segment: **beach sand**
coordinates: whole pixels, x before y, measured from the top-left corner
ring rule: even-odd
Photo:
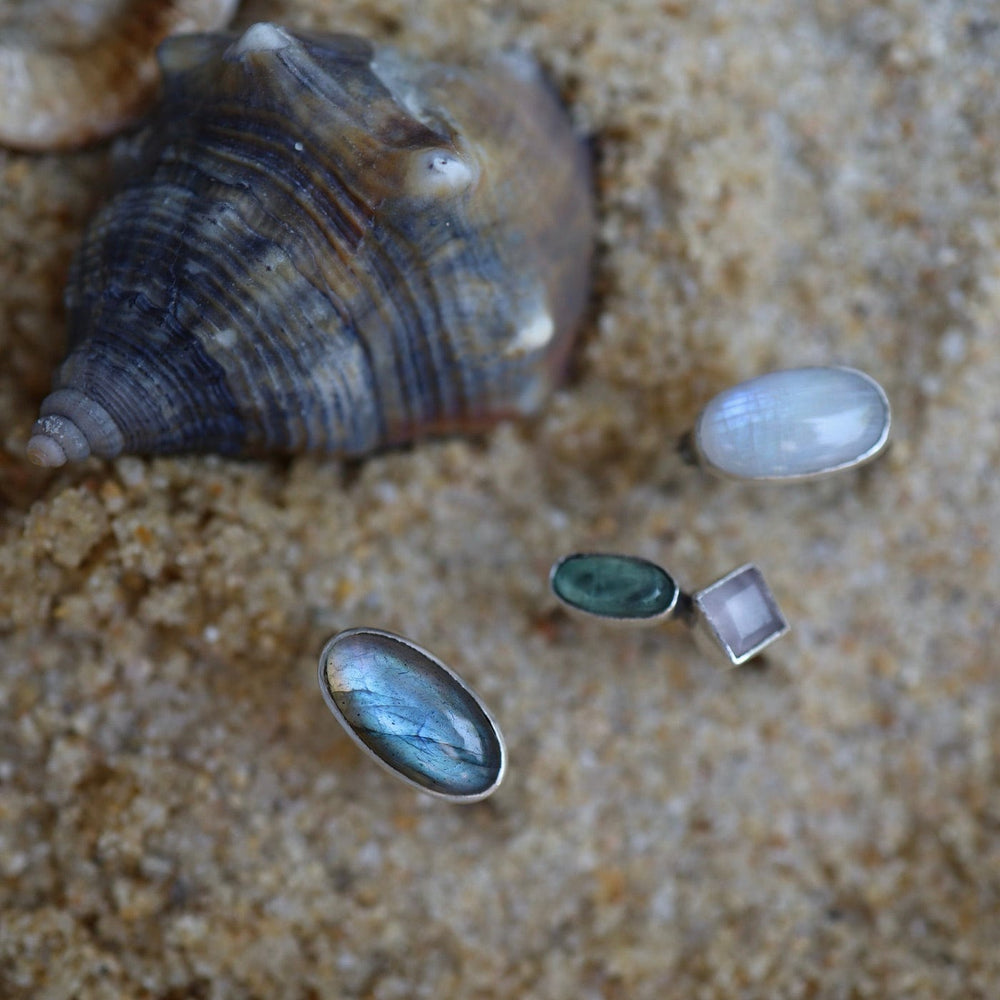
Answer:
[[[19,998],[327,998],[509,1000],[996,997],[1000,988],[1000,563],[996,538],[1000,519],[1000,22],[994,2],[523,0],[513,3],[255,1],[237,19],[357,32],[438,58],[462,58],[516,42],[535,51],[595,143],[600,224],[593,310],[578,342],[569,379],[538,419],[467,439],[437,440],[349,465],[313,456],[271,461],[130,457],[44,472],[24,461],[24,445],[64,343],[63,285],[70,256],[105,184],[112,144],[66,155],[0,154],[0,995]],[[504,786],[486,803],[458,808],[411,791],[362,756],[321,703],[315,657],[330,634],[360,624],[398,631],[436,652],[481,693],[505,731],[510,761]],[[837,363],[863,368],[883,383],[894,407],[894,445],[873,465],[818,483],[780,488],[721,482],[683,464],[674,443],[716,391],[771,368]],[[547,591],[549,563],[570,550],[626,551],[657,560],[692,590],[748,560],[760,565],[793,628],[761,661],[728,673],[715,670],[681,626],[617,630],[567,618]]]

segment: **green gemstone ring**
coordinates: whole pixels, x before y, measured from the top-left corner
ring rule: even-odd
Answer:
[[[550,571],[550,586],[555,596],[570,609],[600,619],[636,625],[657,623],[674,617],[688,623],[713,657],[727,668],[745,663],[790,629],[760,570],[753,564],[744,565],[691,596],[683,592],[671,576],[658,564],[636,556],[605,553],[577,553],[558,560]]]

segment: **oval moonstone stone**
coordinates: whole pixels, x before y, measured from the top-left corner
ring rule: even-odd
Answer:
[[[816,476],[857,465],[875,457],[887,444],[890,422],[890,407],[882,387],[865,373],[847,367],[811,367],[773,372],[739,384],[717,395],[704,409],[695,428],[694,441],[701,460],[708,468],[724,475],[745,479],[795,479]]]
[[[456,801],[476,801],[490,794],[499,784],[505,768],[505,746],[496,724],[475,695],[447,666],[424,650],[400,636],[374,629],[351,629],[332,638],[320,656],[319,677],[325,701],[355,741],[398,776],[429,793]]]
[[[559,599],[575,609],[602,617],[626,620],[656,619],[672,611],[679,597],[679,590],[675,582],[660,566],[639,557],[613,554],[575,554],[564,558],[553,567],[550,577],[551,588]]]

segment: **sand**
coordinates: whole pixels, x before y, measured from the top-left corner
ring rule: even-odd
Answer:
[[[428,998],[566,1000],[696,998],[988,998],[1000,993],[1000,576],[996,539],[1000,508],[1000,87],[1000,22],[994,2],[825,1],[424,3],[255,1],[241,9],[239,25],[270,17],[293,26],[353,30],[437,57],[465,56],[517,41],[537,52],[596,144],[601,219],[593,314],[581,334],[570,380],[538,419],[473,438],[431,442],[348,466],[310,456],[284,461],[129,457],[50,472],[28,466],[22,449],[65,342],[61,294],[69,259],[104,184],[112,147],[59,155],[0,154],[0,996],[19,998]],[[482,694],[507,736],[510,774],[493,799],[461,808],[419,795],[364,759],[322,705],[315,678],[318,649],[338,629],[361,625],[393,629],[434,650]],[[673,444],[717,390],[776,366],[854,364],[882,381],[895,408],[895,444],[878,463],[821,483],[782,488],[721,482],[683,464]],[[757,664],[722,673],[701,656],[682,626],[620,631],[569,619],[546,591],[550,561],[577,548],[633,552],[661,562],[689,589],[753,560],[764,572],[793,627]]]

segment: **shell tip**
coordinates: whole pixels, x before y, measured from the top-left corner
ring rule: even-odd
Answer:
[[[56,467],[68,462],[80,462],[93,455],[105,458],[113,458],[124,451],[125,440],[117,423],[108,411],[96,401],[77,389],[64,387],[53,392],[42,402],[40,418],[34,424],[26,451],[31,462],[46,467]]]
[[[286,31],[277,25],[265,22],[259,22],[248,28],[231,46],[227,53],[230,58],[240,58],[247,55],[280,50],[292,44],[293,40]]]
[[[53,468],[61,466],[68,461],[81,461],[89,457],[92,451],[91,444],[84,432],[76,422],[63,414],[47,414],[36,421],[32,429],[32,435],[26,447],[26,453],[29,460],[39,466]]]
[[[35,433],[30,439],[26,447],[27,458],[35,465],[47,468],[56,468],[66,463],[66,453],[58,441],[47,433]]]

